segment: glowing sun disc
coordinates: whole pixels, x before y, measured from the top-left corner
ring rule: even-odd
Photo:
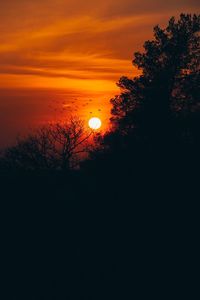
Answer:
[[[91,129],[96,130],[100,128],[102,124],[100,119],[96,117],[91,118],[88,123],[88,124]]]

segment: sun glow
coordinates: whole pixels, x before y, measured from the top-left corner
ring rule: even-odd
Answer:
[[[90,119],[88,123],[89,127],[94,130],[97,130],[101,127],[102,123],[100,119],[96,117],[94,117]]]

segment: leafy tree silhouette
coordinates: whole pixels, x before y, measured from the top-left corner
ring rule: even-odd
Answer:
[[[138,69],[142,71],[142,75],[133,79],[122,77],[119,82],[118,85],[123,92],[111,100],[113,107],[111,112],[112,116],[111,120],[113,124],[117,124],[117,129],[123,133],[129,133],[141,129],[143,136],[149,136],[156,141],[167,141],[173,135],[172,124],[173,119],[184,114],[199,111],[199,93],[200,71],[200,16],[194,15],[193,16],[181,14],[180,18],[176,23],[175,18],[171,18],[167,27],[162,30],[158,25],[154,29],[154,40],[145,42],[143,53],[137,52],[134,56],[133,63]]]
[[[103,168],[102,161],[106,159],[107,163],[105,169],[111,164],[111,169],[115,169],[134,168],[138,165],[138,169],[149,164],[152,159],[158,165],[171,160],[172,166],[176,159],[182,159],[182,156],[189,154],[188,147],[192,153],[197,152],[199,147],[200,111],[200,100],[199,96],[200,84],[200,15],[181,14],[177,22],[173,16],[170,20],[166,28],[162,30],[158,25],[154,29],[154,40],[144,42],[144,51],[135,53],[134,55],[133,64],[141,71],[141,75],[132,79],[122,76],[117,84],[121,90],[120,94],[111,99],[112,108],[111,111],[111,122],[113,130],[103,136],[98,137],[97,150],[92,152],[91,157],[96,166],[100,160],[100,167]]]

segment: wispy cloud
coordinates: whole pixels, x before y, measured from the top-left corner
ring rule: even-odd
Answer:
[[[142,46],[143,39],[150,38],[153,25],[157,23],[163,23],[173,14],[178,15],[182,10],[195,11],[198,6],[197,1],[186,1],[176,2],[170,0],[166,2],[155,0],[146,1],[130,0],[119,1],[109,0],[102,0],[98,5],[92,1],[75,1],[53,0],[36,1],[20,0],[16,2],[9,0],[0,4],[1,29],[0,46],[0,72],[1,86],[5,83],[5,77],[8,81],[6,86],[13,85],[13,76],[23,76],[25,86],[29,86],[34,76],[38,76],[38,87],[41,83],[41,77],[45,78],[42,82],[47,82],[48,78],[62,78],[65,82],[68,78],[73,86],[78,85],[73,81],[82,80],[101,80],[113,83],[122,74],[135,76],[136,72],[131,65],[132,53]],[[55,80],[56,84],[64,86],[62,81]],[[49,79],[49,86],[53,85]],[[16,84],[21,80],[16,80]],[[9,74],[11,75],[9,83]]]

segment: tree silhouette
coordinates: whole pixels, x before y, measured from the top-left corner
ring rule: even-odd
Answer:
[[[134,54],[133,65],[142,71],[142,75],[133,79],[122,77],[119,82],[118,85],[122,91],[120,95],[111,100],[113,107],[111,112],[112,116],[111,120],[113,124],[116,124],[118,129],[123,133],[137,132],[136,129],[141,130],[143,136],[149,136],[160,142],[163,140],[167,141],[173,134],[172,126],[174,118],[178,116],[185,115],[186,111],[190,113],[199,111],[200,56],[200,16],[194,15],[193,16],[181,14],[180,18],[176,23],[175,18],[171,18],[167,27],[162,30],[158,25],[154,29],[154,40],[145,42],[143,53],[138,52]]]
[[[192,158],[198,160],[198,155],[194,155],[200,148],[200,140],[199,136],[200,122],[200,16],[180,14],[180,18],[177,22],[175,18],[171,18],[167,27],[162,30],[158,25],[154,29],[154,40],[144,42],[144,51],[135,53],[133,63],[142,73],[134,78],[121,77],[118,84],[121,90],[120,94],[111,99],[112,108],[111,115],[112,130],[104,135],[98,138],[96,149],[90,155],[91,160],[87,165],[98,166],[104,173],[109,167],[112,173],[125,173],[129,170],[137,170],[141,171],[153,170],[156,166],[160,169],[164,168],[169,169],[175,166],[178,160],[181,161]]]
[[[77,166],[80,160],[82,155],[88,151],[88,140],[92,132],[86,132],[83,121],[77,118],[71,118],[70,121],[64,124],[51,124],[38,129],[34,132],[24,138],[19,138],[15,146],[7,149],[3,157],[4,165],[10,166],[12,168],[32,170],[68,170]]]

